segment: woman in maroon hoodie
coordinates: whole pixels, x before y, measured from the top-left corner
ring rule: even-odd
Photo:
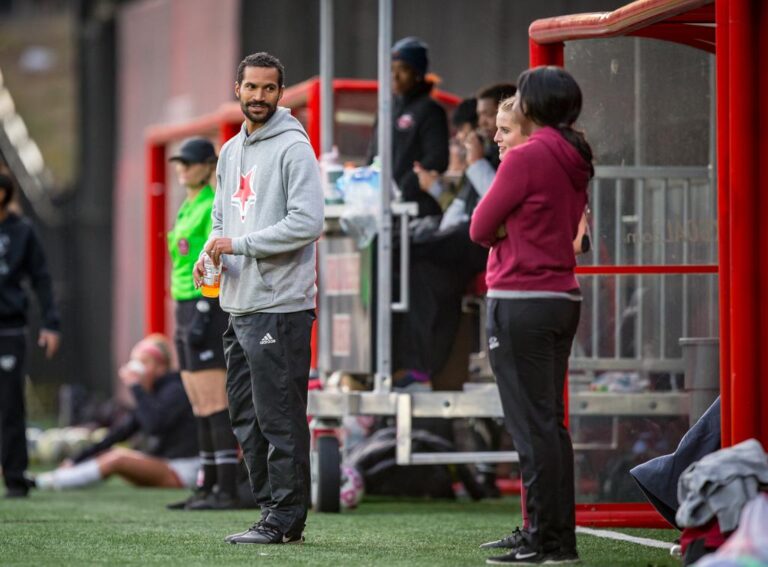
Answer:
[[[576,263],[573,244],[587,200],[587,185],[593,173],[591,148],[582,135],[572,128],[581,111],[582,93],[572,76],[560,67],[541,67],[523,72],[518,79],[518,92],[511,109],[501,106],[497,120],[499,138],[503,138],[505,125],[511,118],[529,138],[526,143],[509,149],[500,143],[501,163],[494,181],[472,216],[470,234],[474,241],[491,248],[487,266],[488,306],[488,342],[491,364],[496,378],[508,426],[518,452],[525,489],[529,526],[522,543],[503,556],[489,558],[487,563],[533,565],[578,562],[575,534],[573,448],[565,425],[563,391],[569,353],[579,320],[581,296],[574,270]]]

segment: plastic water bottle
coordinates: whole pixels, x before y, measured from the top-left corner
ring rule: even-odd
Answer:
[[[321,155],[319,161],[323,185],[325,204],[339,204],[343,202],[342,196],[337,188],[337,180],[344,174],[344,169],[339,159],[338,147],[334,146],[332,151]]]
[[[215,298],[219,296],[220,289],[221,265],[216,266],[207,253],[203,253],[204,275],[201,290],[203,296],[211,298]]]

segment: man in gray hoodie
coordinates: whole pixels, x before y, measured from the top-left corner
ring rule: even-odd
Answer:
[[[301,543],[310,500],[309,431],[306,414],[311,329],[315,316],[315,242],[322,232],[324,203],[318,165],[306,132],[287,108],[277,107],[284,89],[284,68],[278,59],[266,53],[247,55],[238,68],[235,88],[245,119],[241,132],[222,146],[217,169],[217,190],[213,208],[213,228],[205,249],[215,264],[223,264],[220,305],[231,316],[223,338],[227,368],[227,388],[232,426],[242,448],[254,497],[261,510],[261,518],[249,530],[225,538],[231,543]],[[195,265],[195,283],[202,285],[202,259]]]

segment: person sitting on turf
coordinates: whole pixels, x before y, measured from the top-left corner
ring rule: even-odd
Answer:
[[[136,407],[98,443],[83,450],[70,461],[65,461],[58,469],[37,475],[34,486],[41,489],[67,489],[89,486],[116,474],[137,486],[173,488],[191,488],[195,486],[200,463],[196,436],[190,433],[195,431],[195,420],[178,371],[171,370],[170,350],[167,339],[161,335],[149,335],[132,348],[130,361],[119,369],[119,377],[132,393]],[[146,437],[147,452],[112,446],[129,439],[139,432]]]

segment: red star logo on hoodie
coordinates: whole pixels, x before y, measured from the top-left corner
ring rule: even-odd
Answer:
[[[232,195],[231,204],[239,209],[241,221],[245,223],[245,218],[249,207],[255,205],[256,198],[253,189],[253,177],[256,166],[254,166],[244,175],[240,174],[240,181],[238,190]]]

